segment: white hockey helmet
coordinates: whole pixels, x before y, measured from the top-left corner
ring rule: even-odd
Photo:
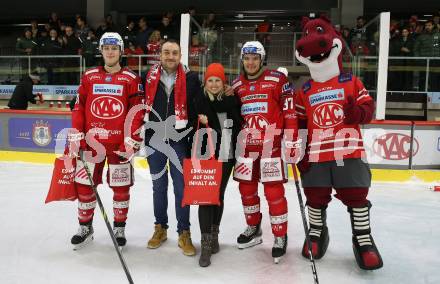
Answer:
[[[262,44],[258,41],[247,41],[242,47],[240,56],[241,60],[245,54],[259,54],[261,59],[262,64],[263,63],[266,55],[265,50]]]
[[[118,45],[120,48],[122,54],[124,51],[124,43],[121,36],[120,37],[119,33],[113,32],[105,32],[101,37],[99,43],[99,50],[102,50],[102,46],[105,45]]]

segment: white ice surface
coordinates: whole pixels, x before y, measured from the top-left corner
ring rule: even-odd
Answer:
[[[51,166],[20,163],[4,163],[0,164],[0,226],[0,283],[127,283],[126,279],[99,211],[95,211],[95,239],[90,246],[79,251],[73,251],[69,239],[77,231],[76,202],[59,202],[44,204],[52,170]],[[198,265],[199,254],[195,257],[184,256],[177,246],[176,224],[174,210],[174,196],[169,189],[169,221],[168,240],[157,250],[146,249],[146,242],[152,234],[154,218],[153,214],[151,182],[145,170],[136,170],[137,183],[132,190],[129,216],[126,233],[128,241],[124,254],[135,283],[313,283],[309,261],[300,255],[304,235],[296,192],[292,181],[287,184],[286,196],[289,204],[289,244],[287,254],[279,265],[273,264],[270,252],[273,241],[264,196],[260,189],[263,217],[263,244],[246,250],[237,250],[235,242],[237,235],[244,229],[245,225],[237,184],[231,181],[226,192],[225,210],[220,231],[221,252],[212,257],[212,266],[202,269]],[[382,269],[372,272],[360,271],[355,262],[351,245],[351,232],[348,213],[338,200],[334,199],[328,210],[328,222],[330,233],[330,245],[324,258],[316,262],[320,283],[440,283],[440,192],[434,192],[422,185],[392,184],[374,184],[369,197],[372,202],[372,227],[375,240],[382,254],[384,265]],[[193,207],[191,213],[193,242],[200,253],[200,234],[197,217],[197,208]],[[111,205],[112,193],[107,186],[101,186],[99,191],[110,219],[112,215]]]

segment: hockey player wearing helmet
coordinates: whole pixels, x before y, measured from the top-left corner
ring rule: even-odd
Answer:
[[[77,234],[72,237],[71,242],[76,249],[82,247],[93,239],[93,230],[92,223],[96,201],[95,195],[85,174],[83,161],[86,161],[95,185],[102,183],[102,173],[106,159],[108,164],[107,181],[113,191],[114,231],[117,242],[121,246],[126,245],[125,230],[125,224],[127,217],[129,201],[129,190],[133,183],[133,169],[130,161],[140,146],[141,139],[137,131],[143,124],[144,111],[132,111],[132,109],[142,103],[143,90],[140,78],[129,69],[121,67],[120,61],[123,50],[123,41],[118,33],[106,33],[100,38],[99,48],[103,57],[104,65],[87,70],[82,77],[77,98],[72,114],[72,125],[73,129],[68,136],[68,146],[65,153],[71,156],[78,156],[78,150],[85,151],[82,159],[78,159],[76,165],[75,185],[78,193],[78,218],[80,226]],[[126,120],[132,121],[127,130],[125,124]]]
[[[265,50],[261,43],[257,41],[245,42],[241,50],[242,74],[233,83],[233,89],[235,94],[241,102],[241,115],[245,122],[238,139],[236,156],[237,160],[234,171],[234,179],[238,181],[247,224],[247,228],[237,239],[239,249],[255,246],[262,242],[260,199],[258,195],[258,183],[262,182],[268,204],[272,230],[275,238],[272,254],[276,263],[285,254],[287,245],[287,201],[285,197],[283,183],[287,181],[286,168],[281,158],[281,146],[282,130],[284,126],[283,109],[282,105],[284,96],[292,93],[292,89],[284,73],[272,70],[266,70],[262,68],[265,56]]]

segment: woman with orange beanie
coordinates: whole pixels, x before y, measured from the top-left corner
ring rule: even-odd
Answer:
[[[218,234],[223,211],[223,203],[225,190],[233,167],[235,163],[234,157],[236,141],[242,123],[242,119],[240,113],[239,104],[235,96],[224,96],[226,79],[223,66],[218,63],[212,63],[207,68],[204,78],[204,95],[198,103],[199,114],[199,118],[202,124],[208,125],[212,130],[216,132],[216,139],[213,143],[215,150],[215,158],[223,163],[222,170],[222,177],[220,189],[220,206],[214,205],[209,205],[199,206],[198,214],[201,233],[201,255],[199,261],[200,267],[205,267],[210,265],[211,254],[219,252]],[[202,141],[202,150],[207,149],[206,144],[207,141]]]

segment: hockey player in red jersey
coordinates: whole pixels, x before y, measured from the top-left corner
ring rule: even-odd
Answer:
[[[114,233],[119,246],[124,246],[126,242],[125,233],[125,224],[127,217],[129,202],[129,190],[133,183],[133,169],[130,161],[140,146],[141,139],[137,131],[143,125],[143,110],[137,111],[131,108],[142,104],[143,88],[139,77],[129,69],[121,67],[120,61],[124,48],[122,39],[118,33],[106,33],[100,38],[99,48],[103,57],[104,65],[87,70],[82,77],[75,106],[72,113],[72,126],[74,130],[68,134],[68,147],[66,151],[72,156],[78,156],[78,152],[84,151],[84,158],[92,175],[94,184],[101,184],[103,169],[106,159],[108,164],[107,181],[113,191]],[[84,245],[93,239],[93,230],[92,223],[96,201],[95,195],[91,187],[81,159],[77,159],[75,183],[78,193],[78,217],[80,226],[77,234],[72,237],[71,242],[77,248]],[[129,124],[123,126],[127,119]]]
[[[266,70],[262,68],[265,55],[264,48],[258,40],[244,43],[241,52],[241,56],[243,71],[241,76],[234,81],[232,87],[241,104],[241,115],[246,122],[238,138],[234,179],[239,182],[239,188],[247,224],[247,228],[237,239],[239,249],[253,246],[262,242],[260,199],[258,195],[258,182],[263,183],[265,196],[268,203],[272,230],[275,237],[274,245],[272,251],[275,262],[286,253],[287,239],[287,201],[285,197],[283,183],[287,181],[286,169],[281,157],[281,141],[283,125],[282,102],[282,93],[291,92],[291,87],[285,75],[278,71]]]
[[[378,269],[383,266],[381,257],[371,235],[370,220],[370,212],[371,204],[367,197],[371,181],[371,174],[366,159],[359,124],[364,124],[371,121],[374,110],[374,102],[360,80],[351,74],[341,73],[341,63],[342,40],[326,16],[312,20],[305,18],[303,22],[303,35],[296,45],[296,58],[309,68],[312,79],[304,84],[302,88],[297,91],[296,102],[296,110],[300,126],[306,127],[308,131],[307,148],[307,154],[298,166],[301,172],[302,183],[307,200],[310,228],[309,232],[312,244],[312,252],[314,257],[318,259],[324,256],[329,242],[329,232],[326,222],[326,209],[331,199],[332,188],[336,190],[335,197],[341,200],[350,214],[353,236],[352,240],[355,257],[360,268],[368,270]],[[304,242],[302,253],[305,258],[309,256],[308,245]]]

